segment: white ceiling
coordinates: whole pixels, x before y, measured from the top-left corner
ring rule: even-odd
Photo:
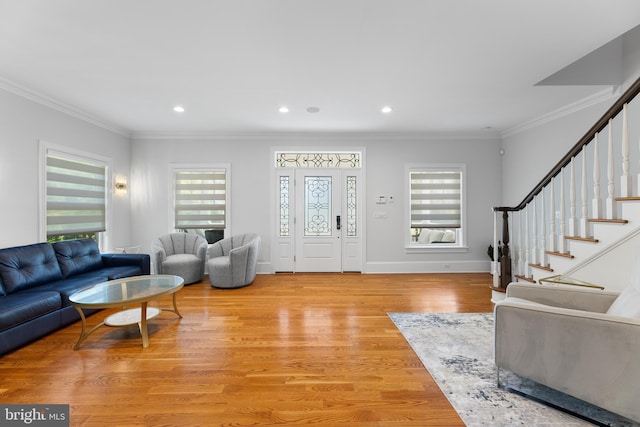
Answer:
[[[605,86],[534,86],[539,82],[640,24],[640,0],[521,0],[39,0],[0,0],[0,87],[22,88],[70,107],[129,132],[188,133],[351,132],[374,133],[478,133],[487,126],[499,133],[602,91]],[[383,115],[379,109],[386,104],[394,108],[393,114]],[[277,112],[280,105],[287,105],[291,111],[286,116]],[[187,110],[179,115],[171,110],[178,103]],[[320,107],[319,114],[306,113],[309,106]]]

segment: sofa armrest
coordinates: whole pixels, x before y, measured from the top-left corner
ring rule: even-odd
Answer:
[[[199,258],[204,261],[207,257],[207,254],[209,246],[208,242],[205,240],[204,242],[199,245],[196,249],[195,255]]]
[[[136,266],[140,267],[142,276],[150,274],[150,256],[147,254],[102,254],[103,265],[106,267],[131,266]]]
[[[514,297],[550,306],[601,313],[605,313],[618,296],[618,292],[603,291],[585,287],[556,285],[544,285],[520,283],[515,282],[509,284],[507,288],[507,298]]]
[[[241,265],[243,269],[245,268],[248,260],[249,250],[249,246],[245,245],[243,246],[237,247],[231,250],[229,254],[230,260],[232,264],[236,264]]]
[[[635,419],[640,419],[640,410],[637,404],[637,398],[640,394],[640,366],[637,362],[637,356],[640,352],[640,319],[613,316],[605,314],[540,305],[512,297],[497,303],[494,310],[495,318],[495,360],[496,366],[610,410]]]

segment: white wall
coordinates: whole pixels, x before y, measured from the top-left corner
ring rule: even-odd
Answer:
[[[40,203],[39,184],[39,140],[111,159],[113,167],[112,173],[128,176],[130,167],[130,143],[129,138],[6,91],[0,89],[0,148],[2,152],[0,159],[0,198],[2,205],[0,212],[0,247],[5,247],[28,244],[43,241],[39,231],[39,207]],[[130,237],[129,197],[113,197],[109,241],[105,243],[105,249],[128,244]]]
[[[148,249],[152,239],[173,229],[170,220],[170,163],[231,163],[231,195],[232,233],[236,234],[250,231],[259,233],[263,240],[260,258],[260,271],[269,272],[271,263],[271,236],[273,228],[273,189],[272,176],[274,160],[271,156],[273,148],[306,147],[317,149],[324,147],[361,147],[365,149],[366,231],[365,272],[455,271],[489,271],[486,248],[492,241],[492,206],[499,204],[502,191],[498,140],[407,140],[400,138],[375,138],[308,135],[294,138],[270,136],[260,138],[195,140],[163,139],[135,139],[132,146],[131,198],[133,241]],[[469,250],[461,253],[436,253],[408,254],[404,247],[405,207],[404,200],[406,196],[405,167],[406,163],[426,163],[430,162],[467,163]],[[395,196],[394,204],[383,205],[389,218],[382,220],[372,218],[373,212],[381,209],[375,202],[375,195]]]
[[[614,102],[615,98],[611,99],[561,117],[518,133],[504,137],[502,142],[504,150],[502,165],[503,176],[509,179],[504,179],[502,199],[505,206],[517,206],[595,123]]]

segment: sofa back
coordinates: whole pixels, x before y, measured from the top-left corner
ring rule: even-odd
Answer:
[[[34,287],[57,280],[62,279],[62,272],[58,263],[55,252],[51,244],[47,243],[39,243],[30,245],[0,249],[0,295],[5,295]]]
[[[71,276],[102,268],[103,264],[101,254],[96,241],[90,238],[80,239],[56,242],[52,245],[56,255],[62,274],[64,278]]]

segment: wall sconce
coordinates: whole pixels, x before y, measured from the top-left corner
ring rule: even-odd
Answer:
[[[116,190],[120,191],[125,192],[127,191],[128,187],[126,179],[120,178],[118,178],[115,182],[114,186]]]

